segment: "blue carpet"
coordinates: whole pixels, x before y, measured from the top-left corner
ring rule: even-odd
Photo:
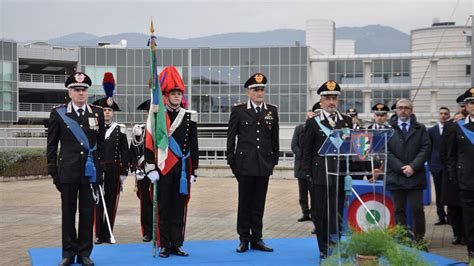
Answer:
[[[179,257],[172,255],[168,258],[164,259],[159,257],[153,258],[151,244],[147,243],[133,244],[119,244],[109,245],[105,244],[94,247],[91,257],[97,266],[106,265],[319,265],[319,252],[317,246],[316,238],[291,238],[267,239],[264,241],[275,249],[274,253],[250,250],[242,254],[236,253],[235,249],[238,244],[238,240],[219,240],[189,241],[185,242],[184,249],[191,254],[189,257]],[[33,266],[48,265],[57,265],[61,258],[61,248],[58,247],[54,248],[37,248],[29,249],[29,253],[31,260]],[[428,262],[433,265],[445,265],[454,264],[459,265],[456,261],[432,254],[424,253]]]

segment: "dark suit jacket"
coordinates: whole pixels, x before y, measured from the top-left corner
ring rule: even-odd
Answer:
[[[304,133],[304,129],[305,125],[303,124],[299,124],[301,125],[296,126],[294,132],[291,143],[291,148],[294,154],[294,176],[298,178],[305,178],[305,176],[302,170],[301,163],[303,155],[303,151],[304,143],[303,145]]]
[[[406,137],[405,138],[397,123],[398,116],[391,117],[391,124],[394,129],[394,134],[390,139],[388,143],[388,157],[387,170],[386,187],[390,190],[398,190],[425,189],[427,184],[426,181],[426,176],[424,163],[428,160],[431,149],[431,143],[426,129],[424,125],[417,122],[416,117],[412,115],[411,118],[411,124]],[[414,169],[414,174],[409,177],[405,176],[401,168],[406,165],[410,165]]]
[[[128,141],[125,133],[123,133],[120,125],[117,125],[114,129],[110,135],[108,139],[105,139],[104,150],[104,155],[102,159],[103,164],[115,163],[120,165],[120,170],[119,168],[120,175],[128,175],[129,161],[129,154]]]
[[[436,124],[436,125],[428,129],[428,132],[432,146],[431,154],[430,157],[429,161],[430,171],[435,173],[438,172],[442,171],[443,167],[443,164],[440,159],[440,150],[439,152],[441,141],[441,136],[439,130],[439,124]]]
[[[449,132],[448,139],[449,146],[448,149],[448,167],[449,175],[457,181],[461,190],[474,191],[474,165],[473,161],[474,155],[474,145],[470,141],[462,130],[460,125],[456,123],[454,124]],[[474,131],[474,122],[464,125],[465,128],[470,131]]]
[[[252,176],[268,176],[272,174],[274,166],[278,164],[279,154],[279,124],[278,111],[276,106],[265,103],[260,114],[257,114],[249,102],[234,106],[231,113],[228,125],[227,140],[227,162],[235,175]]]
[[[79,123],[86,134],[91,148],[97,144],[97,149],[93,154],[94,162],[99,176],[100,172],[100,166],[98,162],[103,158],[104,150],[105,125],[103,111],[101,107],[90,104],[83,116],[82,123],[72,107],[71,102],[67,105],[61,105],[51,110],[48,126],[47,148],[48,174],[53,175],[58,175],[60,183],[89,184],[88,178],[84,176],[85,164],[87,159],[88,153],[78,140],[74,136],[57,111],[57,108],[66,106],[67,110],[66,115]],[[97,128],[93,129],[89,123],[90,119],[95,121]],[[59,159],[57,151],[60,142]]]
[[[306,175],[310,175],[312,179],[312,183],[316,185],[326,185],[326,176],[325,157],[319,155],[318,152],[325,141],[327,137],[314,118],[307,120],[305,126],[304,143],[305,147],[303,150],[303,170]],[[332,128],[328,121],[321,112],[320,116],[321,120],[321,123],[329,129],[352,128],[352,119],[348,116],[340,114],[335,127]],[[334,172],[337,170],[336,157],[330,157],[328,167],[329,167],[329,171]],[[340,162],[340,171],[341,175],[345,175],[345,164]],[[329,179],[329,185],[336,185],[335,177]],[[339,178],[340,183],[342,184],[345,178]]]

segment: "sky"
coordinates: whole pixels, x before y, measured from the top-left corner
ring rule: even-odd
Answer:
[[[406,33],[413,29],[431,26],[434,18],[438,18],[442,21],[454,21],[458,25],[465,25],[469,17],[473,12],[473,1],[469,0],[313,0],[298,1],[238,0],[205,1],[201,0],[140,0],[136,1],[86,0],[0,0],[0,38],[11,39],[18,41],[37,40],[46,40],[77,32],[84,32],[100,36],[129,32],[149,33],[150,18],[153,17],[156,33],[160,36],[183,39],[232,32],[257,32],[283,28],[290,29],[305,29],[305,22],[310,19],[329,19],[335,21],[337,27],[347,26],[355,27],[378,24],[395,28]]]

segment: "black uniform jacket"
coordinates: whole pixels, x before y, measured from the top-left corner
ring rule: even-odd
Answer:
[[[105,139],[104,150],[104,154],[101,163],[107,164],[110,163],[120,163],[120,175],[128,175],[129,159],[129,154],[128,143],[127,138],[125,133],[125,126],[118,123],[109,136]]]
[[[449,132],[448,139],[449,146],[448,149],[448,169],[450,177],[456,179],[461,190],[474,191],[474,146],[457,123],[455,123]],[[464,126],[467,130],[473,132],[474,130],[474,121],[469,123],[469,117],[466,117]]]
[[[64,183],[89,184],[88,178],[84,176],[85,170],[85,164],[89,153],[75,137],[57,111],[57,108],[64,106],[67,108],[66,115],[79,123],[86,134],[91,148],[97,144],[97,150],[92,153],[98,176],[100,172],[99,160],[103,157],[104,145],[105,125],[102,107],[89,104],[87,103],[83,117],[82,122],[73,108],[71,103],[65,105],[61,105],[52,109],[50,116],[48,129],[47,148],[48,174],[59,177],[59,182]],[[58,154],[58,142],[60,144],[59,157]]]
[[[249,100],[247,103],[238,104],[233,107],[228,125],[227,140],[227,162],[231,167],[235,175],[250,176],[268,176],[272,174],[274,166],[278,164],[279,154],[279,122],[277,106],[265,103],[263,103],[262,111],[258,115]]]
[[[306,121],[304,138],[303,161],[303,170],[305,174],[311,176],[312,183],[316,185],[326,185],[326,176],[325,157],[318,154],[319,149],[321,148],[327,137],[315,120],[315,118],[311,118]],[[337,119],[335,127],[332,127],[322,111],[318,114],[322,125],[326,126],[330,130],[335,129],[348,128],[352,128],[352,119],[348,116],[337,112]],[[328,157],[328,167],[331,172],[336,172],[337,168],[337,157]],[[339,167],[340,175],[345,175],[345,161],[340,161]],[[329,176],[329,185],[336,185],[336,176]],[[339,177],[339,182],[343,183],[344,179]]]

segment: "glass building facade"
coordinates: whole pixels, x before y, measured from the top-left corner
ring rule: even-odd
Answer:
[[[18,92],[17,85],[17,44],[14,42],[0,41],[0,121],[5,122],[17,122],[17,117]]]
[[[382,59],[380,60],[372,60],[370,64],[370,69],[371,83],[377,84],[386,83],[411,83],[411,75],[410,77],[411,69],[411,59]],[[364,64],[363,60],[346,60],[344,61],[333,61],[329,62],[329,78],[341,84],[364,84]]]
[[[250,75],[256,72],[261,72],[267,76],[266,101],[279,106],[280,118],[281,123],[298,123],[303,121],[306,107],[307,85],[308,78],[307,74],[308,62],[307,47],[297,46],[293,47],[235,48],[157,49],[157,56],[159,71],[165,66],[174,65],[182,75],[186,88],[185,96],[192,109],[199,112],[199,123],[224,124],[228,122],[231,108],[235,103],[244,102],[248,99],[243,85]],[[118,122],[135,123],[143,122],[146,118],[146,114],[142,111],[137,112],[136,108],[140,103],[149,98],[148,79],[150,75],[150,55],[148,49],[121,49],[97,47],[93,48],[83,47],[80,51],[80,66],[83,71],[90,76],[93,82],[93,87],[89,92],[91,100],[104,96],[101,85],[104,72],[112,72],[116,79],[116,100],[122,111],[117,113]]]

